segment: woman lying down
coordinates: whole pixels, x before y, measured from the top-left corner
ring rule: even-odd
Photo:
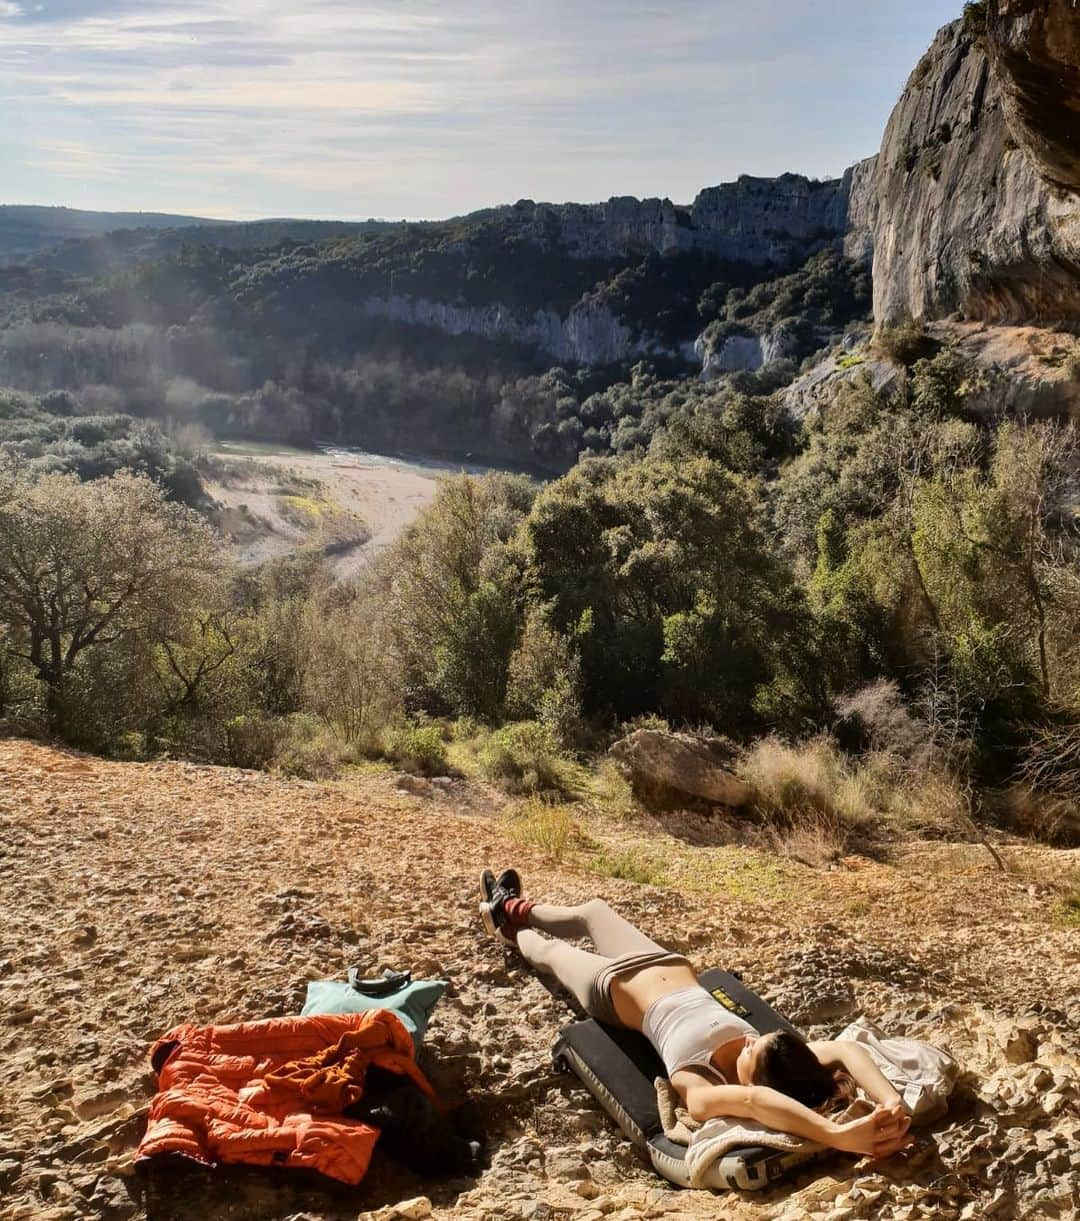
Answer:
[[[517,949],[533,967],[556,978],[591,1016],[604,1023],[638,1030],[649,1039],[665,1065],[672,1086],[693,1120],[700,1122],[719,1116],[745,1119],[854,1154],[885,1158],[908,1146],[910,1118],[901,1099],[863,1047],[851,1042],[808,1041],[784,1031],[759,1036],[751,1025],[722,1006],[700,985],[688,959],[657,944],[598,898],[570,908],[524,900],[517,871],[508,868],[497,879],[489,869],[482,872],[480,913],[487,932]],[[852,1082],[878,1104],[870,1114],[844,1123],[831,1119],[817,1110],[841,1095]],[[572,946],[564,939],[590,937],[595,953]]]

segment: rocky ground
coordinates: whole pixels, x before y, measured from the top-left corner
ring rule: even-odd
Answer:
[[[889,864],[853,856],[828,872],[775,862],[749,847],[686,846],[691,835],[646,822],[588,826],[593,845],[630,837],[678,863],[663,888],[600,876],[587,851],[558,866],[513,843],[495,797],[460,781],[426,795],[401,794],[385,773],[324,785],[178,763],[113,764],[27,742],[3,741],[0,758],[0,1217],[14,1221],[231,1218],[459,1217],[599,1220],[666,1216],[744,1218],[1069,1217],[1080,1211],[1080,931],[1055,914],[1055,880],[1080,867],[1078,854],[1014,845],[1005,850],[1013,872],[998,874],[986,852],[924,843]],[[599,892],[651,933],[707,965],[727,964],[816,1035],[835,1030],[860,1011],[893,1032],[947,1046],[967,1070],[950,1114],[904,1155],[877,1165],[839,1156],[763,1194],[679,1192],[646,1169],[581,1087],[550,1070],[549,1045],[570,1014],[565,1004],[485,938],[475,917],[474,877],[482,863],[519,862],[531,891],[569,902]],[[372,972],[390,965],[451,980],[428,1035],[426,1066],[446,1099],[465,1099],[487,1136],[489,1164],[478,1178],[432,1185],[377,1157],[367,1181],[355,1190],[264,1171],[139,1170],[132,1161],[154,1085],[146,1050],[157,1035],[178,1021],[230,1022],[298,1011],[307,979],[341,974],[352,963]]]

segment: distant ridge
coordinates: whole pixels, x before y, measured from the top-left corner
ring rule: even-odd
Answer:
[[[140,253],[159,257],[191,240],[210,245],[250,249],[272,246],[284,240],[319,241],[338,236],[402,227],[402,222],[375,220],[350,222],[279,218],[250,221],[231,221],[155,212],[93,212],[64,207],[0,205],[0,264],[17,263],[55,250],[64,269],[101,272]],[[186,236],[193,229],[198,235]]]
[[[176,214],[149,212],[105,212],[87,211],[60,206],[0,205],[0,258],[9,259],[25,257],[40,252],[67,240],[98,236],[119,229],[159,229],[228,224],[229,222]]]

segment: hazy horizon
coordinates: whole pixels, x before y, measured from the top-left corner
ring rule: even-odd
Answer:
[[[463,0],[451,11],[428,0],[403,6],[384,0],[313,0],[301,13],[275,0],[58,0],[0,0],[0,102],[9,118],[0,134],[5,203],[105,211],[155,211],[222,219],[439,219],[519,199],[596,201],[619,195],[658,196],[688,204],[699,189],[746,174],[770,176],[789,171],[827,179],[877,150],[885,121],[908,76],[939,27],[960,13],[956,0],[918,0],[902,9],[843,0],[828,4],[765,0],[751,11],[733,1],[523,3],[509,9],[490,0]]]

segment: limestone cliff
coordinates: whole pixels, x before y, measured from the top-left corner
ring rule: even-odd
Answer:
[[[1077,47],[1062,34],[1055,43],[1048,26],[1012,10],[1052,9],[1056,2],[1013,4],[1000,0],[986,18],[993,35],[984,35],[959,20],[943,28],[913,72],[889,120],[878,156],[856,168],[851,188],[846,252],[857,258],[873,251],[874,316],[887,324],[906,316],[938,318],[951,314],[993,322],[1080,320],[1080,196],[1061,184],[1076,174],[1077,95],[1067,98],[1070,76],[1051,67],[1053,54],[1074,55]],[[1025,38],[1043,48],[1041,63],[1025,56],[1020,48]],[[1069,14],[1060,28],[1075,31],[1079,18]],[[993,61],[981,48],[982,41],[993,48]],[[1060,117],[1072,112],[1073,127]]]
[[[373,297],[364,301],[364,310],[370,315],[412,325],[427,326],[451,335],[474,334],[489,339],[521,344],[538,349],[556,361],[594,365],[604,365],[643,355],[681,356],[692,361],[694,354],[690,346],[677,350],[667,348],[656,338],[646,334],[636,335],[605,306],[586,299],[574,305],[564,317],[553,309],[540,309],[530,312],[517,311],[501,303],[470,306],[396,295],[390,298]]]
[[[987,47],[999,82],[1006,119],[1013,135],[1047,180],[1063,189],[1080,190],[1080,12],[1074,0],[997,0],[987,6],[986,21]]]
[[[548,204],[524,200],[484,215],[510,224],[515,240],[550,249],[553,258],[624,260],[654,253],[696,253],[760,268],[763,279],[796,265],[825,246],[838,246],[846,229],[851,170],[840,180],[816,181],[790,173],[774,179],[747,176],[701,191],[690,206],[677,206],[669,200],[619,197],[597,204]],[[587,294],[566,311],[545,305],[519,309],[499,300],[476,304],[399,293],[369,296],[363,303],[365,313],[401,323],[431,327],[448,334],[471,334],[532,347],[558,361],[598,366],[650,355],[693,362],[703,358],[708,371],[759,367],[781,353],[782,338],[754,337],[741,346],[733,341],[724,357],[695,351],[693,332],[665,341],[648,331],[648,325],[630,326],[604,303]],[[447,249],[456,254],[468,254],[467,242]]]
[[[669,199],[617,197],[595,204],[551,204],[522,200],[506,211],[523,224],[524,235],[536,240],[559,240],[577,257],[618,257],[651,252],[696,251],[756,266],[785,265],[800,260],[844,235],[851,172],[840,179],[817,181],[790,172],[773,179],[742,175],[735,181],[701,190],[689,207],[673,204]]]

